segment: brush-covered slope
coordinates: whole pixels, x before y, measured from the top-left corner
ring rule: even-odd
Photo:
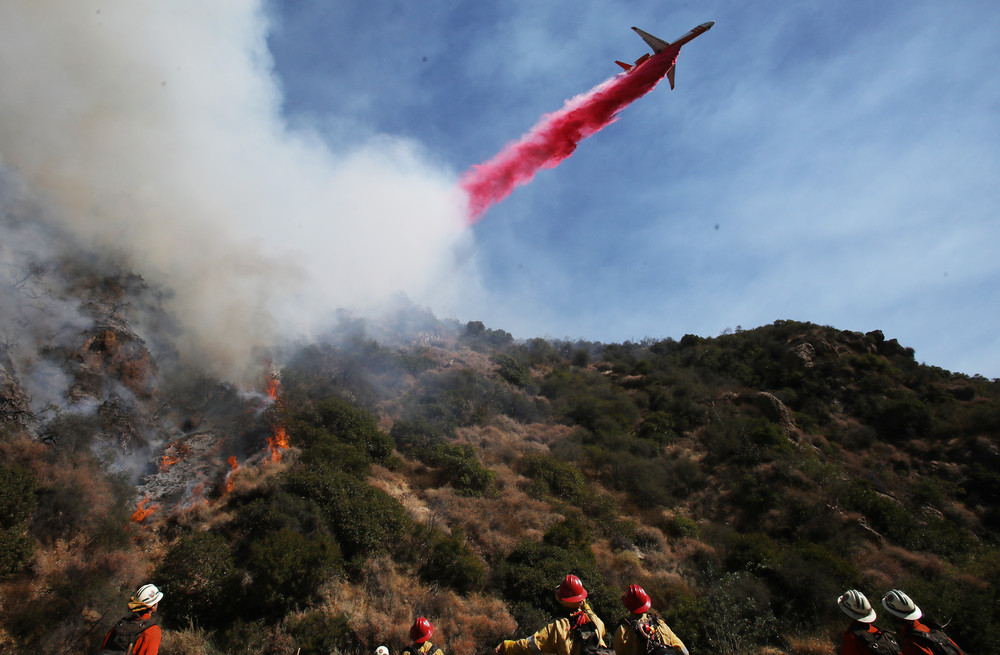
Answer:
[[[791,320],[722,336],[619,344],[514,341],[508,333],[474,322],[461,326],[418,313],[379,328],[345,320],[339,337],[299,349],[281,366],[277,403],[262,402],[212,380],[152,384],[155,370],[119,365],[104,335],[88,369],[131,382],[143,408],[163,407],[177,426],[138,484],[110,473],[106,424],[87,419],[44,432],[28,424],[15,373],[4,367],[0,492],[3,508],[0,643],[13,651],[62,652],[83,643],[93,648],[136,585],[150,580],[163,588],[164,653],[286,653],[369,652],[381,642],[398,651],[415,616],[427,615],[447,653],[489,652],[501,638],[528,635],[549,620],[554,586],[571,570],[582,577],[597,612],[611,625],[625,612],[617,598],[629,583],[640,583],[693,653],[829,653],[846,623],[834,601],[847,588],[862,588],[874,602],[891,588],[903,588],[969,652],[1000,652],[1000,511],[1000,384],[917,364],[912,351],[877,332],[861,334]],[[162,456],[187,461],[193,488],[156,491],[170,470]],[[158,503],[153,512],[136,512],[137,484]],[[288,444],[267,446],[269,434],[280,431]],[[221,461],[230,452],[236,453],[235,470]]]

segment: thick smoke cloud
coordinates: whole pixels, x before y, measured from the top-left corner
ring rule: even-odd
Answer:
[[[148,281],[173,289],[171,308],[185,329],[184,354],[213,364],[220,373],[235,373],[256,346],[269,344],[278,332],[290,337],[318,327],[341,306],[361,312],[372,302],[401,291],[420,304],[448,291],[443,280],[454,279],[455,260],[465,248],[464,201],[451,173],[431,164],[415,144],[384,136],[355,144],[349,152],[331,152],[316,135],[290,130],[281,116],[281,90],[273,74],[266,42],[268,18],[262,4],[243,2],[76,2],[16,1],[0,4],[0,163],[53,208],[52,214],[83,243],[121,252]]]

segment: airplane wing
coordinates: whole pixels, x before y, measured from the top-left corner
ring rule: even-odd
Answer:
[[[636,27],[632,27],[632,29],[652,48],[655,53],[659,53],[671,44],[660,39]]]

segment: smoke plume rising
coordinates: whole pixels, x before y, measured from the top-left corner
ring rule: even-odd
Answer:
[[[244,365],[256,346],[269,345],[278,332],[293,337],[320,328],[338,307],[363,312],[367,304],[402,291],[415,303],[429,303],[443,292],[466,243],[464,207],[452,173],[431,164],[412,142],[380,136],[355,143],[348,152],[332,152],[317,135],[289,128],[281,112],[282,98],[267,46],[268,19],[262,2],[62,2],[55,0],[15,1],[0,3],[0,173],[18,181],[57,225],[87,247],[119,255],[149,282],[172,290],[168,308],[183,327],[182,354],[228,376]],[[28,230],[0,235],[8,253],[23,253],[29,245],[17,242]],[[72,256],[68,243],[60,257]]]
[[[621,74],[602,83],[588,92],[567,101],[561,110],[547,115],[519,140],[509,144],[488,162],[474,166],[463,174],[459,184],[468,196],[468,214],[470,222],[476,222],[490,206],[506,198],[516,186],[527,184],[540,169],[555,167],[572,154],[580,141],[594,134],[616,120],[619,112],[627,106],[653,89],[676,61],[679,49],[667,48],[627,74]]]

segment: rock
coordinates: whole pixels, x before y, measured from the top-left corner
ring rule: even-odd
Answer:
[[[752,401],[765,417],[779,426],[787,437],[796,439],[800,436],[800,432],[795,423],[791,412],[783,403],[780,399],[768,392],[757,392],[750,397]]]

